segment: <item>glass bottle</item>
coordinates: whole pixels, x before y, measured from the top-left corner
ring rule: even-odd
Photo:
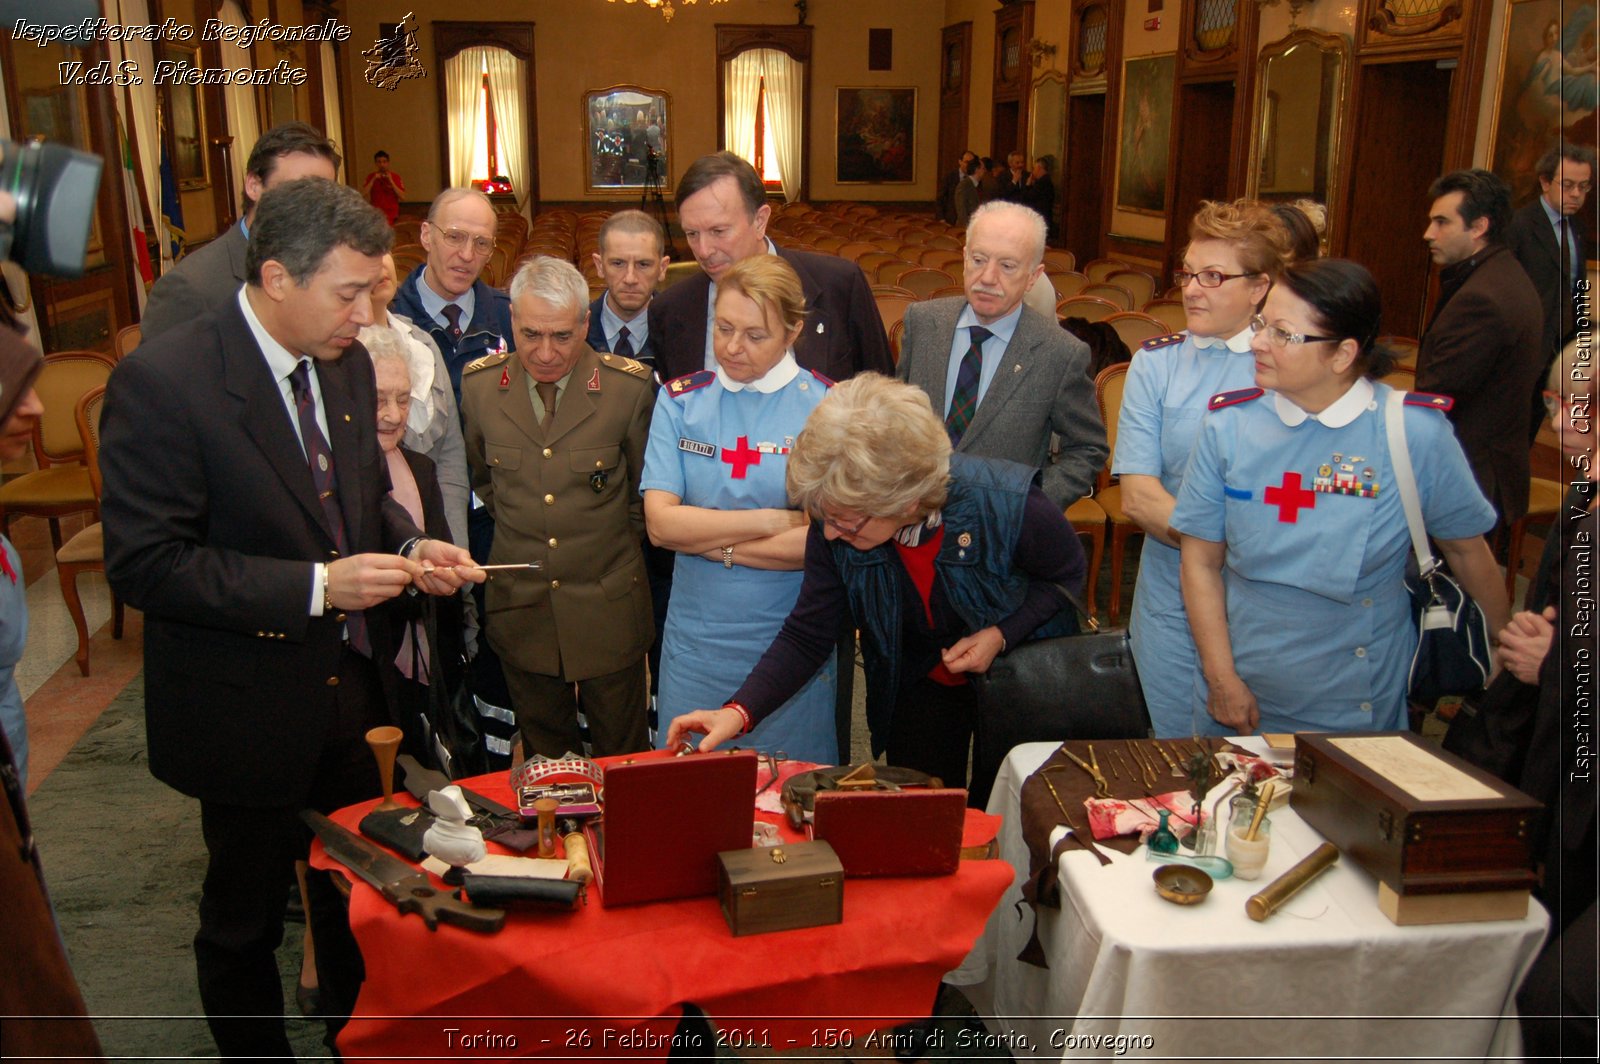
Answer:
[[[1179,849],[1179,841],[1168,825],[1170,810],[1163,808],[1159,810],[1159,824],[1149,837],[1148,846],[1153,851],[1165,853],[1176,853]]]

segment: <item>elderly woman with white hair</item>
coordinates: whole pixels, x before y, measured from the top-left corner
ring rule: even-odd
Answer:
[[[860,630],[867,682],[867,714],[874,754],[887,753],[890,763],[927,772],[951,786],[963,786],[979,703],[966,675],[986,671],[996,656],[1030,639],[1073,632],[1077,626],[1061,587],[1080,590],[1086,570],[1082,549],[1059,509],[1034,484],[1035,470],[1019,464],[952,454],[946,430],[920,389],[870,373],[835,386],[809,418],[790,455],[786,482],[791,500],[810,516],[801,592],[781,631],[737,692],[719,709],[693,711],[671,721],[669,745],[692,733],[705,733],[698,747],[705,751],[752,728],[786,701],[825,661],[846,610]],[[982,807],[990,781],[975,780],[968,802]]]
[[[383,257],[383,275],[372,296],[374,322],[362,328],[357,339],[371,351],[376,337],[387,336],[396,341],[391,347],[406,361],[411,389],[411,401],[404,428],[403,442],[410,452],[429,457],[435,467],[445,515],[453,543],[467,543],[467,518],[470,490],[463,437],[454,393],[444,359],[429,333],[389,307],[397,290],[397,273],[393,256],[386,253]]]

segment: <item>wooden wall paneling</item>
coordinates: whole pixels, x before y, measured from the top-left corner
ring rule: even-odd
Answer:
[[[973,23],[969,20],[945,26],[942,30],[940,60],[939,123],[937,155],[937,171],[941,181],[960,154],[971,147],[967,142],[972,69],[971,61]]]
[[[819,135],[832,136],[832,126],[820,133],[813,123],[811,102],[813,26],[807,25],[720,24],[716,25],[716,56],[717,68],[715,101],[718,145],[725,143],[725,84],[721,65],[744,51],[759,48],[772,48],[783,51],[803,65],[802,127],[806,132],[802,139],[802,180],[799,198],[802,202],[809,198],[811,147],[813,137]]]
[[[1003,7],[995,13],[995,56],[992,101],[991,147],[988,153],[999,163],[1012,151],[1026,151],[1031,67],[1029,44],[1033,38],[1034,0],[1021,0]]]
[[[1111,146],[1116,144],[1120,135],[1119,112],[1126,18],[1125,11],[1127,0],[1108,0],[1108,19],[1105,66],[1105,111],[1102,143],[1106,146],[1101,158],[1099,220],[1095,258],[1113,253],[1106,243],[1112,224],[1117,166],[1117,153]],[[1087,253],[1073,248],[1074,253],[1083,258]]]
[[[468,47],[490,46],[503,48],[524,61],[526,93],[525,135],[529,160],[528,214],[537,214],[539,207],[539,173],[534,22],[478,22],[432,21],[435,54],[435,77],[439,123],[439,155],[441,171],[441,188],[450,186],[448,111],[444,70],[445,61]],[[351,127],[345,126],[345,140],[354,142]],[[349,121],[349,111],[342,115],[342,121]]]

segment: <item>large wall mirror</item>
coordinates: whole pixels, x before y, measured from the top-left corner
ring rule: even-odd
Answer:
[[[1344,103],[1350,64],[1350,48],[1346,37],[1302,29],[1262,48],[1254,106],[1255,119],[1246,195],[1268,201],[1309,200],[1326,208],[1334,196]]]
[[[633,85],[620,85],[585,93],[584,108],[588,148],[588,164],[586,170],[586,192],[597,193],[635,189],[658,190],[670,196],[668,113],[669,98],[665,92]]]

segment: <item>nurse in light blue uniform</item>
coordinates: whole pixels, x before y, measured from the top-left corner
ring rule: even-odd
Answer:
[[[1366,270],[1352,262],[1321,260],[1289,267],[1269,296],[1255,336],[1258,387],[1216,395],[1200,429],[1170,523],[1182,539],[1183,590],[1205,676],[1210,734],[1405,729],[1406,676],[1417,638],[1402,580],[1411,541],[1392,470],[1383,411],[1392,389],[1372,378],[1388,370],[1391,358],[1374,347],[1379,324],[1377,289]],[[1450,400],[1416,393],[1405,400],[1404,426],[1426,530],[1466,591],[1481,605],[1494,633],[1509,617],[1503,584],[1483,536],[1495,523],[1444,414]]]
[[[1135,353],[1125,381],[1111,472],[1120,477],[1122,509],[1145,532],[1129,626],[1139,677],[1156,737],[1178,737],[1206,733],[1211,722],[1205,708],[1204,686],[1196,699],[1197,659],[1179,584],[1179,552],[1168,522],[1206,406],[1212,394],[1249,386],[1255,376],[1249,323],[1288,256],[1289,235],[1269,209],[1244,201],[1203,204],[1190,225],[1190,242],[1174,280],[1182,292],[1188,328],[1184,333],[1153,339]]]
[[[808,523],[804,513],[789,509],[786,486],[787,456],[812,410],[823,400],[830,382],[796,364],[791,346],[804,324],[803,289],[792,268],[775,256],[764,255],[741,261],[719,280],[712,336],[718,367],[673,380],[661,389],[655,408],[642,479],[647,524],[653,541],[678,552],[663,645],[658,707],[663,722],[696,709],[723,705],[736,691],[777,634],[799,595]],[[834,710],[835,668],[832,657],[791,700],[738,741],[742,747],[786,753],[792,759],[833,765],[838,759]]]

